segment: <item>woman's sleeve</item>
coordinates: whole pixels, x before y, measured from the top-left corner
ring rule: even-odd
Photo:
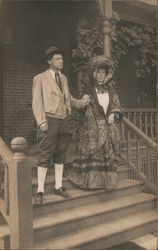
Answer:
[[[113,102],[112,103],[111,112],[117,112],[121,113],[121,110],[119,98],[117,94],[115,93],[114,92]]]
[[[119,97],[114,89],[113,90],[112,101],[111,110],[110,108],[110,113],[114,113],[115,114],[115,118],[119,120],[120,120],[121,116],[121,112],[122,114],[121,109]]]

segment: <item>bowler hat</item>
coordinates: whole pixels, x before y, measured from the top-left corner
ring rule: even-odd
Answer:
[[[51,59],[53,55],[58,54],[62,54],[63,56],[64,51],[61,49],[57,47],[53,46],[51,47],[50,47],[46,50],[43,58],[42,59],[42,63],[45,63],[43,64],[47,63],[47,60]]]

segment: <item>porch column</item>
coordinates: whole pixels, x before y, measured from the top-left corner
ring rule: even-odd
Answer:
[[[104,54],[105,56],[110,58],[111,55],[110,51],[111,47],[111,43],[110,39],[111,41],[110,35],[111,37],[111,26],[112,10],[112,0],[98,0],[99,5],[103,20],[103,26],[104,42]]]
[[[156,19],[157,23],[157,74],[156,89],[156,137],[157,149],[156,156],[157,176],[157,211],[158,209],[158,3],[157,6],[157,16],[156,14],[157,21]],[[157,250],[158,248],[158,224],[157,226]]]
[[[157,74],[156,89],[156,109],[157,107],[156,116],[156,133],[157,139],[156,137],[157,141],[158,144],[158,4],[157,6],[157,17],[156,15],[157,19]]]

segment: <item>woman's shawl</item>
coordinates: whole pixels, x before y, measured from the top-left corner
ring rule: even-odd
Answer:
[[[99,104],[95,88],[95,85],[92,85],[92,88],[87,91],[88,96],[89,94],[91,99],[90,103],[85,109],[84,115],[80,118],[80,123],[81,127],[84,123],[84,129],[88,130],[86,131],[88,132],[84,134],[88,137],[86,141],[88,141],[88,148],[87,146],[90,155],[95,153],[104,145],[108,147],[110,139],[110,143],[114,144],[118,142],[120,138],[119,125],[119,120],[121,112],[119,99],[113,87],[109,84],[108,83],[109,103],[108,109],[106,115],[104,113],[103,109]],[[107,122],[108,117],[110,113],[114,113],[116,114],[115,119],[115,123],[111,125]],[[83,147],[83,143],[81,137],[80,140],[79,150],[84,148]],[[85,138],[83,138],[84,142]],[[108,148],[105,149],[108,150]]]

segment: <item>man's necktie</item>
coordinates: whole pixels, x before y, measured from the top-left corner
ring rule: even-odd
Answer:
[[[55,78],[58,85],[61,91],[62,91],[62,86],[60,78],[59,73],[55,73]]]

